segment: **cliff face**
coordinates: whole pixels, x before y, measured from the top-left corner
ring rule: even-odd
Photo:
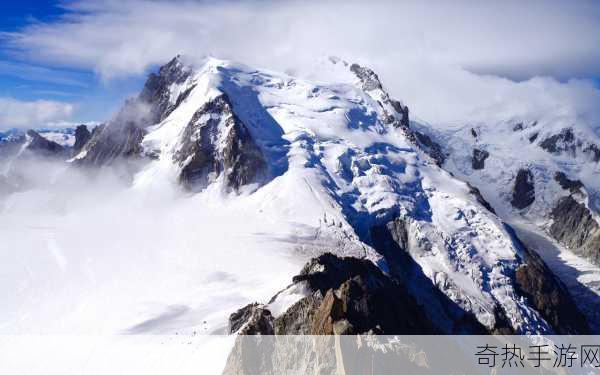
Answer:
[[[519,209],[523,209],[528,207],[534,202],[535,198],[535,188],[533,176],[530,170],[526,169],[520,169],[517,174],[515,179],[511,203],[515,208]]]
[[[108,165],[117,160],[144,157],[141,143],[147,132],[148,127],[155,124],[168,116],[186,96],[189,92],[185,92],[174,94],[172,90],[174,85],[180,84],[188,78],[190,74],[189,68],[183,65],[179,57],[176,57],[167,64],[161,67],[158,74],[152,73],[148,78],[142,90],[138,96],[127,101],[115,116],[103,126],[95,129],[90,138],[75,157],[78,164],[100,166]]]
[[[585,205],[577,201],[571,196],[567,196],[560,199],[551,214],[552,219],[552,223],[549,229],[550,234],[556,239],[565,245],[574,252],[590,260],[600,266],[600,226]]]
[[[227,185],[236,190],[242,186],[254,182],[258,182],[265,177],[267,172],[266,163],[261,151],[252,138],[247,128],[234,113],[231,104],[226,95],[222,94],[204,105],[195,113],[183,132],[181,145],[174,154],[173,158],[181,167],[179,178],[180,182],[188,189],[198,189],[203,188],[223,174]]]
[[[289,307],[280,316],[274,317],[265,305],[250,304],[230,316],[230,330],[241,334],[312,335],[355,334],[369,333],[376,334],[429,334],[442,333],[436,322],[429,320],[422,308],[402,284],[385,275],[370,261],[349,257],[341,258],[331,254],[324,254],[308,262],[299,274],[293,278],[292,287],[304,287],[307,295]],[[478,326],[479,333],[486,332],[482,326]],[[275,296],[270,303],[276,302],[278,296]]]

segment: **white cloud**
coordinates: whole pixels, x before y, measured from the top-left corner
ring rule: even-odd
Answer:
[[[466,1],[412,2],[261,1],[191,2],[91,0],[66,4],[69,13],[62,19],[48,24],[35,23],[18,32],[5,35],[11,47],[34,58],[96,69],[105,75],[139,73],[150,64],[161,62],[175,53],[196,54],[214,53],[222,56],[273,64],[273,60],[288,62],[324,53],[344,55],[350,58],[367,57],[371,59],[393,58],[412,59],[425,56],[433,61],[459,65],[479,72],[508,74],[523,77],[547,74],[568,77],[599,73],[600,46],[600,4],[582,1],[562,2],[545,1],[484,3]]]
[[[4,97],[0,97],[0,128],[13,128],[11,127],[22,128],[41,127],[50,125],[56,121],[62,121],[68,119],[73,112],[74,108],[73,104],[61,102],[44,100],[28,101],[22,101],[11,98]]]
[[[539,113],[558,105],[583,117],[596,116],[598,110],[589,102],[598,98],[598,91],[588,83],[577,81],[561,83],[554,79],[533,77],[549,75],[562,80],[600,75],[600,2],[506,1],[496,3],[463,1],[413,2],[375,1],[226,1],[222,2],[93,0],[67,3],[68,15],[50,23],[33,23],[17,33],[4,34],[5,46],[20,57],[35,61],[94,70],[106,79],[117,76],[143,73],[152,65],[165,62],[178,53],[194,57],[212,55],[244,62],[250,65],[281,70],[306,67],[321,56],[336,55],[351,61],[363,62],[375,68],[394,95],[405,100],[415,114],[429,121],[461,121],[476,115],[491,112],[504,115],[523,112],[523,99],[532,104],[525,110]],[[499,77],[528,80],[519,83]]]

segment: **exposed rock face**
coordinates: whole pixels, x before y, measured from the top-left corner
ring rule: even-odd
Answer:
[[[595,162],[599,162],[600,160],[600,147],[595,144],[590,144],[586,146],[585,146],[582,151],[586,154],[590,154],[592,158]]]
[[[99,166],[110,164],[115,160],[135,156],[141,156],[141,141],[146,133],[145,128],[162,120],[189,94],[189,90],[180,94],[178,98],[171,98],[170,86],[175,83],[180,83],[189,77],[191,71],[181,63],[180,58],[176,57],[167,64],[161,67],[158,74],[151,74],[147,80],[143,89],[136,98],[128,100],[115,117],[104,126],[100,128],[96,128],[87,144],[81,149],[86,153],[78,160],[78,164]]]
[[[533,134],[529,136],[529,139],[528,137],[530,143],[532,143],[538,138],[539,134],[540,133],[537,132],[533,133]]]
[[[266,176],[267,165],[261,150],[256,144],[247,128],[234,113],[230,102],[226,95],[222,94],[204,105],[196,112],[184,131],[180,148],[174,155],[174,159],[181,166],[180,181],[184,186],[190,189],[196,189],[203,188],[223,173],[227,185],[235,189],[252,182],[257,182]]]
[[[476,197],[477,201],[484,207],[489,211],[495,214],[496,214],[496,212],[492,206],[489,203],[483,196],[478,188],[475,187],[468,183],[467,184],[470,188],[469,192]]]
[[[351,64],[350,69],[359,79],[363,90],[368,93],[376,93],[371,97],[378,102],[383,112],[382,121],[386,124],[402,130],[407,138],[417,147],[422,150],[433,159],[436,164],[440,166],[445,162],[445,155],[440,145],[435,142],[427,135],[414,129],[410,129],[409,108],[398,101],[390,98],[389,94],[384,90],[377,74],[370,69],[356,64]]]
[[[238,332],[242,335],[253,335],[260,334],[271,335],[274,333],[273,328],[273,318],[269,310],[267,310],[264,306],[257,303],[253,303],[242,308],[230,315],[229,320],[229,329],[230,333]]]
[[[418,131],[413,131],[419,146],[433,159],[438,166],[440,166],[444,163],[446,156],[443,151],[441,146],[435,142],[427,135]]]
[[[600,161],[600,147],[593,143],[585,142],[577,138],[571,128],[565,128],[560,133],[550,136],[539,143],[539,146],[551,153],[557,154],[566,153],[573,157],[576,157],[577,150],[581,151],[584,155],[588,155],[595,162]]]
[[[549,229],[550,234],[557,240],[577,254],[585,257],[596,264],[600,265],[600,226],[585,205],[576,201],[571,195],[560,199],[551,213],[551,217],[553,221]]]
[[[38,155],[45,156],[56,156],[64,153],[65,151],[64,147],[57,143],[49,140],[41,136],[40,134],[33,130],[27,130],[27,136],[31,139],[26,149]]]
[[[556,172],[554,176],[555,182],[556,180],[563,189],[571,191],[573,193],[580,191],[580,189],[584,187],[584,186],[582,182],[578,180],[572,180],[567,177],[563,172]]]
[[[574,154],[575,150],[575,137],[572,128],[566,128],[559,133],[551,136],[547,138],[540,142],[539,146],[551,153],[569,152]]]
[[[248,317],[244,332],[258,332],[266,335],[273,330],[276,335],[301,334],[326,335],[337,334],[357,334],[369,332],[380,334],[429,334],[440,333],[433,323],[427,319],[421,308],[403,286],[386,276],[371,261],[348,257],[343,258],[327,253],[311,260],[293,280],[295,284],[304,283],[311,294],[294,304],[282,315],[273,321],[273,327],[259,327],[268,319],[251,319],[257,315],[247,312],[236,312],[236,316],[244,315]]]
[[[552,272],[538,255],[524,246],[518,239],[515,234],[511,231],[515,239],[523,250],[523,264],[516,270],[515,283],[517,292],[526,297],[529,301],[542,316],[553,328],[557,334],[589,334],[590,330],[585,317],[577,308],[571,296],[565,286]]]
[[[535,198],[535,191],[534,180],[533,175],[529,169],[520,169],[517,174],[514,185],[512,199],[511,203],[515,208],[519,209],[523,209],[529,206],[534,202]]]
[[[363,67],[357,64],[351,64],[350,69],[360,80],[362,89],[367,92],[380,90],[382,94],[380,103],[384,110],[384,117],[383,121],[388,124],[392,124],[396,127],[400,127],[408,129],[409,125],[409,108],[398,101],[391,99],[383,87],[376,73],[372,70],[366,67]],[[385,107],[390,105],[399,116],[388,112]]]
[[[100,166],[107,165],[118,159],[124,159],[140,155],[142,151],[141,142],[146,132],[133,122],[126,122],[118,125],[112,123],[96,127],[92,133],[90,139],[84,146],[82,151],[85,151],[85,156],[77,161],[80,165],[87,165]]]
[[[79,153],[84,146],[90,139],[92,134],[91,133],[88,129],[87,126],[82,124],[82,125],[77,126],[75,130],[75,142],[73,148],[73,154],[75,155]]]
[[[478,149],[474,149],[473,151],[472,164],[472,168],[475,170],[479,170],[484,169],[485,165],[485,160],[489,157],[489,153],[487,151]]]
[[[178,55],[168,63],[160,68],[158,74],[151,73],[148,78],[143,89],[139,95],[138,100],[150,104],[150,110],[149,117],[147,121],[151,124],[157,123],[166,118],[179,103],[189,94],[190,90],[181,93],[174,103],[171,102],[169,87],[175,83],[183,83],[192,72],[182,64]]]
[[[360,80],[362,84],[362,88],[366,91],[380,90],[382,89],[382,85],[377,74],[373,71],[367,67],[363,67],[357,64],[351,64],[350,69]]]
[[[565,287],[538,256],[523,245],[511,228],[506,227],[516,245],[523,253],[522,263],[515,275],[515,289],[519,294],[528,299],[530,304],[552,327],[557,333],[566,334],[584,334],[590,332],[584,316],[577,308]],[[411,264],[411,259],[407,253],[409,245],[409,229],[408,222],[401,218],[397,218],[384,226],[372,230],[375,248],[383,254],[390,265],[391,271],[406,283],[410,282],[425,286],[428,282],[428,278],[423,275],[415,277],[407,274],[408,270],[415,269]],[[478,323],[472,315],[454,305],[450,300],[438,295],[439,291],[436,286],[431,285],[431,294],[436,297],[428,300],[436,303],[437,307],[432,302],[425,307],[436,310],[433,315],[440,317],[445,315],[447,319],[454,322],[455,327],[445,333],[478,333]],[[495,313],[495,323],[491,330],[493,334],[515,334],[503,310],[498,304]]]
[[[386,260],[393,278],[415,290],[414,294],[421,303],[425,312],[435,323],[444,334],[488,334],[490,331],[481,324],[471,312],[466,311],[449,298],[425,275],[420,267],[409,254],[409,222],[405,219],[398,217],[384,224],[372,227],[370,233],[372,240],[372,245]],[[502,323],[503,319],[498,319],[490,333],[514,333],[511,327],[504,331],[499,330],[506,328]]]

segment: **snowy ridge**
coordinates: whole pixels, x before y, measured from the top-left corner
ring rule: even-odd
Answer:
[[[478,188],[503,220],[515,226],[523,236],[526,244],[540,254],[552,269],[569,287],[573,294],[579,296],[576,300],[581,310],[587,311],[593,325],[598,326],[597,308],[600,302],[600,291],[598,287],[600,279],[600,267],[591,265],[588,261],[552,240],[549,233],[554,220],[551,214],[562,198],[571,197],[577,202],[583,203],[599,223],[600,165],[595,152],[595,147],[600,144],[598,129],[569,114],[556,112],[534,118],[495,121],[454,126],[447,126],[413,122],[412,126],[428,134],[437,142],[443,146],[447,159],[443,167],[458,178]],[[515,178],[520,169],[531,172],[534,200],[526,207],[520,210],[511,204],[515,187]],[[475,168],[474,157],[478,150],[485,151],[484,161]]]

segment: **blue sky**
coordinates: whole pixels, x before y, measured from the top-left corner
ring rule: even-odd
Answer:
[[[21,57],[9,48],[1,48],[0,53],[0,97],[7,97],[26,102],[41,100],[46,100],[76,104],[73,112],[67,120],[74,123],[104,121],[117,109],[124,99],[137,93],[143,85],[145,75],[136,75],[120,77],[118,79],[104,80],[92,70],[63,66]],[[14,32],[36,23],[51,23],[57,20],[67,12],[58,2],[44,1],[22,0],[18,1],[5,1],[0,4],[0,32]]]
[[[428,121],[461,121],[501,102],[507,116],[521,111],[523,98],[532,98],[537,107],[526,110],[541,112],[561,102],[578,113],[595,112],[597,91],[589,88],[600,84],[600,1],[512,1],[475,3],[470,1],[424,3],[417,1],[342,2],[306,1],[266,1],[66,0],[62,2],[21,0],[1,2],[0,10],[0,127],[33,127],[66,122],[104,121],[110,117],[124,99],[136,94],[142,86],[148,73],[180,53],[198,61],[207,55],[236,60],[251,65],[281,70],[304,71],[318,59],[330,55],[368,64],[380,74],[391,92],[410,106],[411,112]]]

